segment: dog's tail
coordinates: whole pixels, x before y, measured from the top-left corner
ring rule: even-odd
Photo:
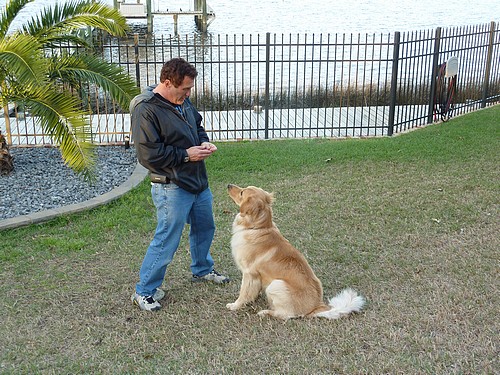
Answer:
[[[355,291],[349,288],[343,290],[336,296],[330,299],[329,302],[330,310],[324,311],[316,314],[315,317],[323,317],[329,319],[337,319],[345,315],[355,312],[359,312],[365,303],[365,299]]]

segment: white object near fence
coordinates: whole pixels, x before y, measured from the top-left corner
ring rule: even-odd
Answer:
[[[446,70],[445,77],[450,78],[458,74],[458,58],[456,57],[450,57],[447,62],[446,65]]]

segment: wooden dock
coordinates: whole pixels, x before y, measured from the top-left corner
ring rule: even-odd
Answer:
[[[194,10],[173,9],[159,10],[153,10],[152,4],[152,0],[145,0],[146,3],[140,1],[145,1],[143,0],[128,1],[124,0],[114,0],[114,8],[120,11],[123,16],[128,19],[147,19],[147,27],[148,33],[152,33],[154,16],[172,16],[174,25],[174,34],[178,35],[178,22],[179,16],[194,16],[195,23],[198,29],[203,32],[207,32],[208,27],[215,18],[215,14],[212,8],[207,5],[206,0],[194,0]]]

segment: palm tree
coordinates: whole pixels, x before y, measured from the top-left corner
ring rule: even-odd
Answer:
[[[32,18],[16,31],[9,30],[11,24],[22,9],[33,0],[9,0],[0,16],[0,104],[8,121],[8,104],[13,103],[24,106],[32,115],[40,119],[41,128],[59,145],[62,157],[66,164],[87,179],[92,178],[95,160],[88,117],[89,112],[82,103],[82,91],[87,87],[98,87],[107,94],[123,108],[128,108],[130,99],[139,92],[132,78],[119,66],[105,61],[92,53],[86,38],[81,31],[91,28],[104,31],[114,36],[124,36],[128,27],[125,19],[118,11],[107,5],[89,0],[75,0],[65,4],[46,8],[38,15]]]

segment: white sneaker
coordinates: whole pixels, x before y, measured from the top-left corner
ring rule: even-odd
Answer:
[[[158,301],[162,300],[165,296],[165,291],[161,289],[157,288],[153,296],[153,299],[157,301]]]
[[[192,282],[196,282],[211,281],[218,284],[222,284],[230,282],[230,278],[226,276],[219,274],[217,271],[213,270],[211,272],[206,275],[202,276],[192,275],[192,279],[191,280]]]
[[[142,296],[138,294],[135,292],[131,297],[131,301],[138,306],[141,310],[150,311],[156,311],[160,309],[161,308],[161,304],[152,296]]]

